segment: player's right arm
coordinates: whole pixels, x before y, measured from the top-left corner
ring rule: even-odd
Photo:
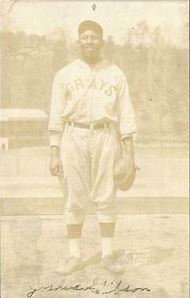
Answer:
[[[50,161],[49,168],[52,176],[62,176],[63,174],[63,167],[60,155],[60,154],[59,150],[60,151],[59,147],[55,146],[50,146]]]
[[[60,155],[60,148],[61,140],[64,129],[64,125],[62,117],[63,112],[65,104],[66,94],[64,86],[64,79],[63,72],[59,71],[55,76],[53,83],[51,104],[49,122],[48,129],[49,135],[50,157],[50,162],[49,166],[51,174],[51,175],[56,176],[61,175],[63,174],[63,170],[62,163]]]

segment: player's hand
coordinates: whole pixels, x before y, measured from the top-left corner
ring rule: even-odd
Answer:
[[[126,166],[125,178],[126,180],[128,179],[132,179],[130,178],[135,177],[136,172],[136,168],[134,159],[132,158],[125,158],[124,161],[124,163]]]
[[[115,173],[116,175],[116,181],[119,189],[123,191],[127,191],[133,186],[135,179],[137,167],[135,165],[134,159],[132,158],[127,158],[123,156],[123,157],[119,162],[117,165]]]
[[[127,179],[125,180],[129,179],[135,175],[136,169],[135,163],[133,158],[131,158],[123,157],[120,161],[118,167],[117,175],[117,179],[120,180],[123,178]]]
[[[52,176],[63,176],[63,167],[62,162],[60,158],[61,157],[55,156],[51,156],[50,161],[49,168]]]

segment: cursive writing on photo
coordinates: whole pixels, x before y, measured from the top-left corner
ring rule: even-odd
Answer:
[[[132,286],[128,284],[122,280],[113,281],[107,280],[102,280],[97,278],[89,282],[72,282],[68,280],[64,279],[60,281],[56,284],[52,283],[38,287],[31,287],[31,289],[27,294],[27,298],[35,297],[36,296],[37,297],[39,293],[46,292],[59,292],[64,291],[68,293],[69,292],[90,292],[99,295],[106,295],[111,294],[115,295],[119,293],[124,294],[128,293],[143,292],[149,292],[151,291],[148,287]]]

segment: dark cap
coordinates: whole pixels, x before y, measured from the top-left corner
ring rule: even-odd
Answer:
[[[102,37],[103,35],[103,30],[101,26],[96,22],[91,20],[86,20],[81,23],[80,24],[78,28],[78,31],[79,35],[85,31],[87,30],[91,30],[94,31]]]

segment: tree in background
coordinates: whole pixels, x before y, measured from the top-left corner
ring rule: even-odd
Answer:
[[[182,141],[187,139],[188,105],[188,50],[183,48],[178,48],[174,45],[169,44],[164,38],[161,28],[157,27],[151,32],[146,21],[142,21],[137,26],[126,31],[126,42],[122,45],[115,44],[112,36],[109,36],[105,43],[104,52],[104,57],[114,62],[120,66],[126,74],[130,88],[130,94],[136,111],[138,128],[138,140],[143,143],[156,141],[161,142],[177,140]],[[64,31],[60,30],[50,36],[27,35],[22,32],[13,33],[4,31],[2,33],[2,107],[21,108],[38,108],[42,109],[48,113],[50,104],[53,75],[62,67],[76,57],[77,45],[68,39]]]

